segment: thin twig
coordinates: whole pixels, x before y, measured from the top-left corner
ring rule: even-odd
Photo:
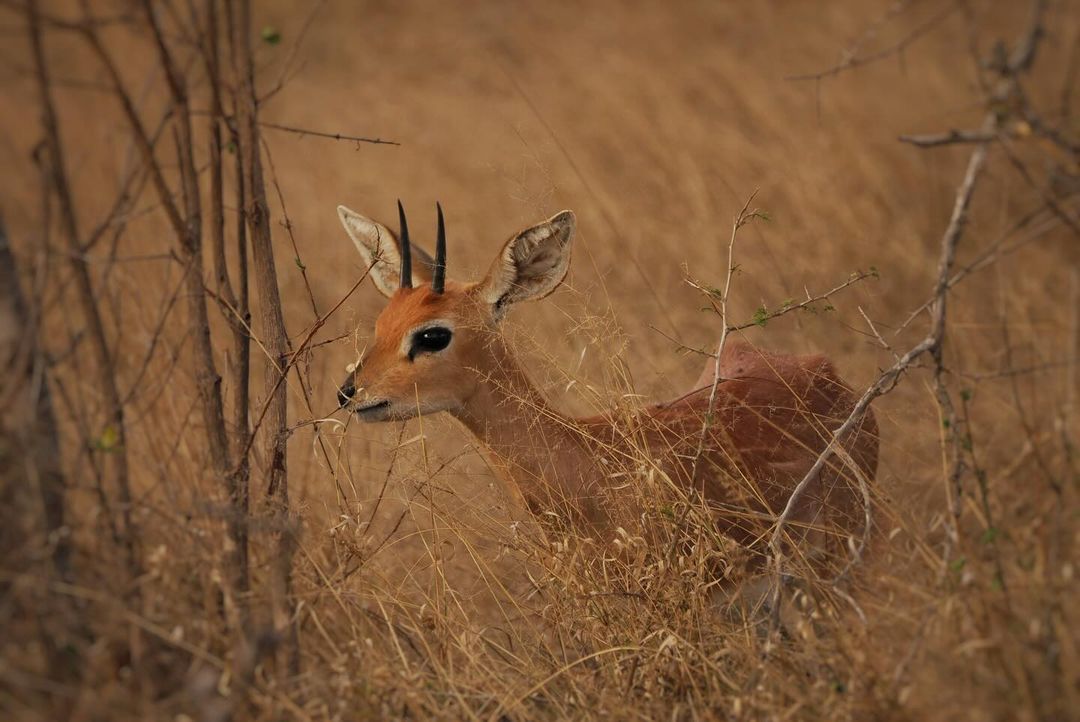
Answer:
[[[735,269],[733,252],[739,229],[752,218],[759,214],[747,212],[757,193],[756,189],[748,198],[732,223],[727,252],[727,268],[724,287],[719,302],[719,313],[721,317],[721,334],[715,354],[713,373],[707,406],[691,468],[690,479],[696,478],[697,468],[704,449],[712,419],[718,388],[721,381],[721,361],[729,332],[727,320],[727,306],[733,274]],[[674,528],[672,539],[667,555],[669,565],[678,546],[682,527],[693,506],[688,500]]]
[[[722,326],[720,339],[717,344],[713,374],[705,417],[700,434],[690,477],[695,479],[697,466],[701,457],[711,421],[718,389],[721,379],[721,361],[728,336],[731,330],[728,325],[727,303],[729,299],[732,278],[735,269],[733,253],[739,229],[756,214],[747,212],[757,193],[756,189],[749,197],[733,222],[728,245],[726,277],[722,295],[719,300]]]
[[[856,271],[846,281],[816,296],[808,296],[806,300],[796,304],[785,304],[775,310],[756,316],[753,320],[736,325],[728,327],[728,332],[743,330],[756,326],[764,326],[768,321],[798,310],[806,309],[816,303],[823,301],[853,285],[867,278],[879,276],[876,271]]]
[[[948,285],[950,289],[969,275],[987,266],[998,258],[1040,238],[1057,225],[1045,222],[1027,236],[1005,247],[1004,242],[1014,234],[1023,229],[1048,210],[1041,204],[1038,208],[1026,214],[986,246],[972,261],[961,267],[949,280]],[[929,307],[933,301],[932,297],[913,310],[897,328],[893,333],[898,336],[915,318]]]
[[[398,146],[402,144],[396,141],[337,133],[332,133],[302,128],[264,121],[259,121],[258,126],[293,133],[302,136],[311,136],[340,141],[347,141],[356,143],[358,148],[361,143],[380,145],[389,145]]]
[[[702,348],[698,348],[685,345],[680,341],[669,334],[663,331],[650,323],[648,327],[676,345],[679,350],[700,355],[709,358],[716,358],[715,352],[706,350]]]
[[[894,55],[899,55],[917,40],[940,26],[942,21],[962,6],[962,2],[954,2],[947,5],[940,11],[917,26],[900,40],[890,46],[865,56],[859,57],[860,44],[846,50],[837,64],[822,71],[811,73],[788,76],[784,80],[794,81],[821,80],[851,70],[878,62]]]

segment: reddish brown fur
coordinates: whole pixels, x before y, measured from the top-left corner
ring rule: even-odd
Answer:
[[[722,510],[715,516],[721,530],[749,546],[762,538],[777,514],[782,511],[795,485],[805,477],[835,430],[848,416],[857,400],[825,357],[777,355],[741,344],[726,346],[704,456],[707,463],[698,463],[692,486]],[[855,472],[834,458],[806,489],[792,521],[833,540],[858,530],[862,526],[861,497]],[[708,383],[674,403],[655,407],[650,413],[664,444],[696,444],[707,412],[714,364],[710,362],[702,375]],[[878,431],[872,414],[867,415],[857,432],[843,444],[866,480],[873,480],[877,469]],[[680,479],[689,480],[693,466],[685,461],[679,464]]]
[[[621,475],[610,481],[613,470],[636,465],[643,452],[675,482],[700,492],[715,508],[718,529],[746,546],[756,546],[837,427],[848,416],[856,398],[823,356],[790,356],[767,353],[742,344],[729,344],[725,350],[713,413],[700,460],[692,463],[708,406],[713,367],[707,364],[695,390],[685,396],[626,417],[570,418],[552,409],[528,380],[471,286],[449,283],[445,295],[434,295],[427,286],[397,291],[376,324],[376,340],[356,375],[356,386],[372,396],[399,400],[401,408],[390,416],[407,416],[412,408],[449,411],[482,441],[490,462],[517,495],[536,513],[552,512],[584,526],[603,531],[617,514],[606,487],[626,482]],[[840,538],[861,529],[860,498],[854,474],[834,459],[812,483],[796,508],[792,524],[813,526],[818,537]],[[401,339],[418,324],[439,317],[455,322],[455,343],[443,355],[407,361],[401,357]],[[873,479],[877,463],[877,427],[871,414],[845,446],[867,479]]]

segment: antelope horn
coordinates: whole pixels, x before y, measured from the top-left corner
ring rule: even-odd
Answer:
[[[439,294],[443,293],[445,282],[446,256],[446,241],[444,219],[441,206],[437,201],[437,235],[431,287],[434,293]]]
[[[411,257],[411,249],[406,218],[401,201],[398,199],[400,242],[400,253],[401,257],[400,270],[400,280],[399,284],[400,288],[412,288]]]

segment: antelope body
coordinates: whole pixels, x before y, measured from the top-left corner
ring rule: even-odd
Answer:
[[[695,388],[681,398],[636,411],[575,419],[554,409],[532,383],[499,330],[499,321],[513,303],[545,297],[561,283],[568,270],[576,217],[568,210],[509,238],[482,281],[464,284],[445,279],[445,232],[441,207],[438,212],[438,238],[434,260],[409,241],[406,217],[399,203],[400,234],[339,205],[339,217],[370,270],[373,282],[390,301],[376,321],[374,342],[338,392],[340,404],[364,421],[398,420],[445,410],[479,439],[490,463],[535,514],[550,512],[589,531],[608,529],[618,515],[618,490],[634,475],[621,473],[647,462],[673,483],[702,496],[714,511],[717,529],[750,549],[758,548],[772,523],[856,400],[825,357],[777,355],[729,343],[719,361],[721,378],[708,420],[709,398],[715,369],[711,358]],[[822,471],[801,496],[790,519],[819,548],[833,547],[862,526],[861,500],[854,474],[873,479],[877,463],[877,427],[869,413],[860,428],[841,443],[843,450]]]

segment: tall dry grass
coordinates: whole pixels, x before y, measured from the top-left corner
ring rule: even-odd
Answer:
[[[1000,146],[991,147],[956,264],[975,267],[950,293],[944,363],[963,432],[943,423],[929,366],[914,369],[874,406],[881,427],[882,459],[874,493],[874,549],[844,586],[801,580],[787,588],[780,633],[772,633],[754,594],[729,591],[746,577],[743,553],[712,532],[702,509],[645,472],[629,476],[625,491],[645,512],[609,541],[556,531],[517,508],[464,432],[442,417],[383,427],[331,422],[336,386],[365,345],[383,301],[366,283],[327,323],[298,368],[316,400],[310,408],[290,375],[290,492],[301,521],[293,570],[302,670],[296,678],[265,660],[245,685],[229,615],[227,496],[210,473],[183,316],[181,268],[170,256],[161,211],[148,191],[139,196],[124,232],[90,254],[130,422],[127,441],[145,575],[127,580],[109,533],[92,469],[109,461],[109,440],[59,244],[47,232],[31,151],[41,135],[17,3],[4,3],[0,200],[27,294],[40,299],[63,453],[74,580],[60,583],[43,573],[58,538],[43,536],[33,469],[20,461],[17,415],[5,415],[0,658],[0,707],[10,719],[199,719],[528,718],[1069,719],[1080,706],[1076,595],[1077,236],[1046,203],[1078,218],[1076,157],[1037,137],[1015,135],[1013,151],[1035,177],[1030,185]],[[751,224],[738,244],[730,314],[737,321],[833,287],[860,268],[878,273],[807,312],[792,313],[736,334],[770,349],[826,352],[859,390],[927,332],[925,314],[904,321],[931,296],[939,247],[969,148],[922,150],[895,141],[899,134],[975,126],[986,110],[968,44],[990,57],[997,37],[1012,43],[1025,25],[1027,4],[835,2],[693,4],[668,7],[398,3],[260,4],[256,21],[284,37],[258,50],[259,74],[265,119],[294,127],[394,139],[401,147],[364,146],[266,129],[271,208],[286,324],[295,342],[346,293],[363,271],[332,210],[338,202],[388,218],[399,195],[418,208],[440,200],[448,211],[451,276],[469,278],[485,267],[505,235],[564,206],[577,211],[580,230],[569,284],[549,301],[514,313],[506,326],[535,381],[565,409],[588,413],[679,394],[698,375],[701,360],[675,346],[712,346],[720,323],[685,277],[721,284],[732,217],[753,190],[772,221]],[[134,157],[117,111],[77,39],[59,33],[49,41],[80,216],[101,218]],[[1052,3],[1036,64],[1023,89],[1076,143],[1077,3]],[[267,607],[277,532],[263,508],[267,459],[254,458],[251,608]],[[162,113],[166,96],[141,32],[122,26],[107,31],[145,113]],[[886,49],[914,34],[911,44],[875,63],[807,82],[784,78],[833,66],[843,48]],[[964,463],[957,541],[945,559],[954,438]],[[128,656],[134,635],[145,648],[136,667]],[[213,314],[215,339],[229,333],[221,314]],[[133,584],[143,592],[140,609],[126,603]],[[50,664],[70,659],[73,676]]]

